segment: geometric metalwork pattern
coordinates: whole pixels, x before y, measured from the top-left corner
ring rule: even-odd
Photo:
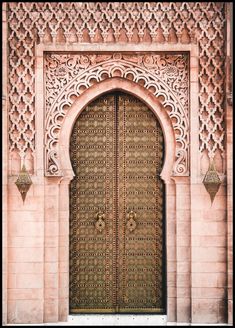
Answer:
[[[225,2],[145,2],[141,3],[129,2],[45,2],[10,2],[7,6],[9,57],[9,137],[10,157],[17,151],[22,160],[28,152],[34,157],[35,147],[35,48],[37,43],[50,44],[72,44],[95,43],[99,44],[116,43],[133,43],[140,44],[144,42],[164,44],[165,43],[180,44],[197,43],[199,50],[199,120],[199,129],[200,151],[210,158],[214,158],[216,151],[222,158],[224,154],[224,101],[225,25]]]
[[[164,192],[163,183],[159,177],[163,164],[163,136],[161,128],[154,114],[141,102],[132,96],[118,92],[102,96],[87,106],[76,121],[72,132],[70,146],[71,160],[75,176],[70,185],[70,309],[71,313],[98,312],[129,313],[152,312],[160,313],[165,310],[163,287],[163,259],[164,249],[163,226],[163,200]]]
[[[151,311],[160,312],[164,309],[163,300],[163,239],[163,183],[160,178],[160,174],[163,166],[163,136],[161,127],[152,111],[140,101],[136,98],[122,93],[118,98],[119,107],[118,132],[119,139],[118,146],[118,163],[119,167],[118,176],[118,217],[119,243],[118,247],[119,255],[118,269],[119,307],[120,312],[146,312]],[[136,225],[135,229],[128,229],[128,224],[129,220],[133,220]]]
[[[75,176],[70,185],[70,311],[75,312],[82,309],[88,311],[94,308],[108,312],[112,310],[114,302],[113,295],[114,294],[113,287],[115,279],[113,268],[113,258],[115,251],[115,245],[113,241],[115,230],[113,218],[115,217],[114,182],[115,167],[113,150],[114,152],[114,97],[109,95],[96,100],[85,108],[75,123],[71,137],[70,146],[70,151],[71,161]],[[99,226],[99,220],[106,224]]]

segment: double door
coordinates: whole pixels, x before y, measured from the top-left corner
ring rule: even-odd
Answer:
[[[155,116],[149,108],[135,97],[120,92],[102,96],[86,107],[78,118],[73,128],[70,145],[70,155],[75,176],[70,187],[70,313],[144,313],[152,312],[161,313],[165,311],[164,278],[164,265],[163,184],[159,176],[163,163],[163,136],[161,128]]]

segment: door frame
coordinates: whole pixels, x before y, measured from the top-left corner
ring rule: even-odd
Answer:
[[[165,202],[164,217],[165,221],[164,228],[164,247],[166,256],[165,256],[164,289],[166,291],[165,302],[166,314],[171,306],[171,305],[168,301],[168,280],[172,279],[170,276],[168,279],[168,270],[167,259],[169,251],[167,247],[168,242],[171,246],[174,241],[174,235],[168,235],[168,239],[172,238],[171,242],[167,241],[167,226],[168,222],[166,219],[168,215],[174,211],[174,206],[172,206],[170,201],[173,182],[171,178],[171,174],[174,162],[175,147],[174,130],[171,122],[158,99],[142,87],[133,82],[119,78],[111,78],[111,79],[103,81],[93,86],[84,92],[74,103],[65,119],[64,123],[61,130],[60,143],[60,151],[61,165],[64,176],[61,181],[61,187],[60,187],[62,194],[67,193],[66,197],[62,196],[67,204],[66,206],[69,210],[69,200],[68,195],[69,185],[74,175],[70,161],[69,146],[70,138],[73,127],[79,115],[86,106],[97,98],[108,92],[122,91],[127,94],[131,94],[145,103],[150,110],[152,110],[161,125],[164,137],[165,154],[163,167],[160,175],[165,185],[164,192]]]
[[[157,98],[142,87],[131,81],[120,78],[112,78],[96,84],[85,91],[74,103],[64,120],[61,130],[59,145],[59,154],[61,161],[61,165],[63,176],[57,177],[49,177],[45,178],[45,215],[48,208],[54,207],[57,220],[55,225],[58,248],[56,252],[56,256],[52,260],[58,262],[57,284],[57,291],[58,295],[55,301],[55,305],[58,310],[58,316],[59,320],[63,321],[67,320],[69,313],[69,185],[74,175],[70,161],[69,150],[69,142],[72,128],[78,116],[85,107],[96,98],[109,91],[119,90],[129,93],[138,98],[148,106],[156,115],[162,128],[165,142],[165,156],[163,168],[160,175],[165,185],[165,206],[166,210],[165,215],[166,221],[165,230],[166,256],[167,260],[166,271],[166,275],[167,303],[166,308],[168,320],[174,321],[178,312],[191,302],[191,297],[182,298],[184,304],[178,307],[177,290],[177,281],[185,277],[185,270],[188,270],[187,275],[190,275],[190,261],[187,259],[182,273],[178,273],[177,270],[182,270],[182,263],[177,262],[181,257],[181,261],[185,261],[185,258],[181,251],[180,238],[179,232],[182,228],[187,235],[187,247],[182,247],[190,254],[191,250],[190,243],[190,232],[191,228],[190,219],[190,177],[176,176],[172,177],[172,171],[175,155],[175,143],[173,127],[170,119]],[[181,283],[178,285],[180,290],[187,290],[190,294],[190,278],[185,281],[186,287]],[[51,250],[45,244],[45,253],[47,257]],[[45,299],[44,304],[45,310],[51,301]],[[48,230],[48,223],[45,224],[45,234],[52,233]],[[47,273],[45,273],[45,279],[47,279]],[[52,189],[54,196],[51,195]]]
[[[165,240],[166,244],[167,262],[166,286],[167,290],[167,321],[188,321],[191,316],[191,295],[192,291],[191,282],[191,215],[191,183],[199,181],[197,176],[200,160],[198,152],[190,152],[190,176],[173,176],[172,167],[174,163],[175,137],[171,122],[167,113],[159,101],[146,89],[138,84],[122,78],[112,77],[112,78],[96,84],[84,91],[67,113],[61,128],[59,139],[59,151],[58,155],[62,169],[61,175],[47,177],[45,173],[44,142],[43,138],[36,138],[37,160],[36,164],[37,179],[43,185],[44,191],[45,238],[44,251],[46,258],[50,253],[51,247],[46,237],[50,234],[57,241],[52,261],[58,263],[58,268],[55,274],[56,280],[54,284],[54,290],[58,292],[50,300],[44,296],[44,313],[48,313],[46,321],[51,317],[57,317],[59,321],[67,321],[69,313],[68,299],[69,291],[69,247],[69,186],[73,173],[69,159],[69,141],[73,123],[78,115],[87,104],[104,93],[114,90],[122,90],[135,96],[145,103],[156,115],[162,127],[165,141],[165,160],[161,176],[165,184],[166,232]],[[193,130],[190,136],[190,148],[198,149],[199,141],[195,132],[199,127],[198,119],[199,103],[197,96],[199,88],[197,74],[199,66],[198,59],[198,44],[160,44],[142,45],[140,50],[138,45],[131,44],[123,45],[105,45],[105,48],[95,44],[83,45],[78,46],[72,45],[47,45],[41,44],[36,46],[36,66],[37,74],[35,80],[35,92],[36,108],[44,108],[44,111],[37,110],[36,121],[36,128],[39,135],[44,135],[45,131],[44,120],[45,114],[45,92],[43,83],[45,70],[44,63],[44,52],[49,51],[77,52],[84,51],[109,51],[113,52],[124,51],[168,52],[188,52],[190,56],[189,71],[194,73],[189,75],[189,94],[190,98],[189,107],[189,132]],[[44,294],[50,284],[50,277],[44,269]],[[53,208],[54,222],[47,222],[49,208]],[[180,230],[185,234],[187,245],[181,243]],[[53,223],[55,228],[52,233],[49,225]],[[54,315],[49,315],[48,310],[52,307]],[[185,255],[182,251],[187,249],[187,257],[185,262]]]

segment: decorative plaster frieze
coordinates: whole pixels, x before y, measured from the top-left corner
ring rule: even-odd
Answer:
[[[160,99],[171,120],[175,133],[176,146],[175,163],[173,171],[173,175],[189,175],[189,169],[188,165],[189,159],[189,111],[188,107],[189,101],[189,92],[188,55],[164,54],[133,54],[119,53],[101,54],[65,54],[47,53],[44,60],[46,101],[45,147],[46,169],[46,176],[61,175],[58,154],[58,146],[60,131],[65,116],[74,101],[82,92],[90,87],[94,84],[109,78],[116,77],[121,77],[132,81],[141,85],[152,92],[156,97]]]

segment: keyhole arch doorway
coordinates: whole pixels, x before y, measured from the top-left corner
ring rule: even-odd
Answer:
[[[73,127],[77,119],[85,107],[97,98],[108,92],[119,91],[132,95],[143,102],[154,113],[162,128],[164,137],[165,153],[163,168],[160,175],[165,184],[165,210],[166,215],[165,219],[167,224],[167,216],[174,210],[169,200],[172,196],[172,176],[172,169],[174,164],[175,154],[175,143],[174,132],[170,118],[157,98],[149,92],[143,87],[131,81],[120,78],[111,78],[111,79],[103,81],[94,85],[85,91],[74,103],[66,115],[65,119],[62,126],[59,145],[59,156],[61,160],[62,176],[60,184],[61,195],[68,195],[64,199],[64,204],[59,207],[60,214],[64,219],[66,212],[67,222],[67,227],[69,228],[69,185],[74,176],[74,174],[69,155],[69,143]],[[167,239],[167,234],[166,237],[166,255],[167,257],[169,245]],[[169,310],[169,300],[167,296],[167,307]],[[69,245],[69,236],[67,242]],[[68,264],[68,273],[69,271],[69,262]],[[167,265],[165,270],[168,270]]]
[[[137,98],[123,92],[118,91],[104,94],[91,102],[78,117],[73,127],[70,143],[70,154],[73,170],[75,175],[70,186],[70,313],[121,313],[125,312],[134,313],[152,312],[159,313],[165,313],[166,309],[165,274],[166,259],[165,242],[164,184],[160,177],[164,158],[164,140],[161,127],[153,112],[142,102]]]

